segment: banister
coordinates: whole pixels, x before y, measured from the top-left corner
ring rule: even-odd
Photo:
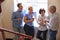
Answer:
[[[24,34],[20,33],[10,30],[0,27],[0,30],[4,39],[2,40],[5,40],[5,36],[4,31],[7,32],[15,34],[21,36],[23,36],[23,38],[28,38],[32,39],[32,36],[31,36]]]

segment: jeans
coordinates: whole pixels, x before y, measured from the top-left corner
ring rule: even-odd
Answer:
[[[55,31],[49,30],[49,40],[56,40],[56,37],[57,31]]]
[[[34,37],[34,27],[32,26],[30,26],[26,24],[25,23],[24,28],[25,34],[30,36]],[[27,39],[24,40],[31,40],[27,38]]]
[[[47,33],[47,29],[46,31],[42,31],[38,30],[36,37],[41,40],[46,40]],[[42,33],[42,37],[41,35]]]
[[[22,33],[23,31],[23,27],[13,27],[14,31],[17,32]],[[15,34],[14,40],[18,40],[18,37],[20,36],[16,35]]]

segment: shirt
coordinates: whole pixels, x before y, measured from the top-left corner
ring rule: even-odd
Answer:
[[[54,31],[58,30],[59,26],[59,21],[58,14],[56,12],[50,16],[50,19],[48,25],[49,29],[53,30]]]
[[[12,21],[14,27],[15,26],[18,27],[16,26],[21,27],[22,26],[23,18],[24,15],[23,14],[24,12],[22,10],[22,12],[18,10],[15,12],[14,11],[12,15],[12,19],[13,23]],[[17,19],[19,18],[22,19],[18,21]]]
[[[31,17],[30,13],[28,13],[25,15],[27,18],[27,20],[32,20],[30,19],[34,18],[34,12],[33,12]],[[24,23],[30,26],[34,26],[33,23],[34,22],[26,22],[28,23]]]
[[[47,17],[45,15],[43,16],[39,15],[38,17],[38,21],[37,21],[39,25],[39,30],[43,31],[47,30],[47,26],[45,22],[45,25],[40,25],[40,21],[43,19],[44,21]]]

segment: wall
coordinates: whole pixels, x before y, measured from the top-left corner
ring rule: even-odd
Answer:
[[[13,0],[5,0],[2,4],[2,13],[0,17],[1,17],[0,20],[1,20],[0,25],[1,26],[4,28],[11,30],[13,30],[12,26],[11,17],[13,6],[13,2],[14,4]],[[13,36],[13,34],[5,32],[6,36],[6,38],[12,38]]]
[[[14,3],[13,5],[13,0],[5,0],[2,4],[2,14],[0,16],[0,26],[1,26],[8,29],[13,30],[12,26],[11,15],[13,11],[12,12],[13,7]],[[58,13],[60,13],[59,9],[60,11],[60,5],[59,7],[60,0],[48,0],[49,5],[53,4],[57,6],[57,9]],[[13,34],[8,33],[4,32],[6,33],[6,37],[9,38],[13,38]],[[57,37],[58,40],[60,38],[59,35],[60,37],[60,32],[59,30]],[[60,15],[60,14],[59,14],[59,15]]]
[[[1,12],[0,17],[0,27],[2,27],[2,21],[1,23],[2,16],[1,18],[2,14]],[[0,31],[0,40],[2,40],[2,36]]]

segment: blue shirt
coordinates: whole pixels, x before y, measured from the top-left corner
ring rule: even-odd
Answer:
[[[25,15],[27,18],[27,20],[31,20],[34,15],[34,11],[31,17],[30,13],[28,13]],[[34,26],[33,23],[34,22],[26,22],[28,23],[24,23],[30,26]]]
[[[20,27],[24,24],[22,24],[23,20],[23,16],[25,15],[22,15],[26,13],[22,11],[21,13],[18,9],[15,13],[14,11],[12,15],[13,26],[14,26],[18,27],[16,26]],[[17,19],[20,18],[22,19],[18,21]]]

